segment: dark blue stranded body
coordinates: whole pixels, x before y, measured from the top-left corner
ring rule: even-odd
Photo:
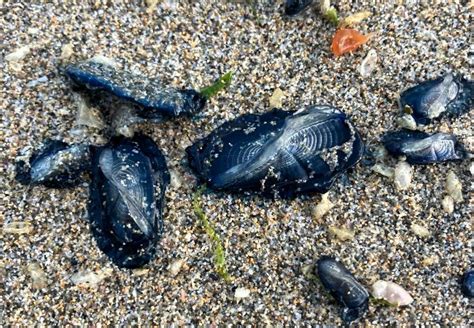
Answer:
[[[343,113],[332,106],[315,106],[296,112],[276,110],[263,114],[248,114],[223,124],[206,137],[187,149],[190,165],[203,182],[207,183],[213,189],[237,192],[253,190],[272,196],[276,194],[286,197],[309,192],[326,192],[340,175],[359,161],[364,151],[363,143],[358,133]]]
[[[146,136],[140,135],[132,139],[122,138],[115,138],[109,144],[94,151],[92,161],[92,182],[90,186],[89,218],[91,229],[99,247],[118,267],[133,268],[139,267],[150,261],[155,255],[158,241],[161,237],[163,224],[162,219],[164,196],[169,180],[169,175],[164,156],[153,141]]]
[[[82,176],[83,173],[90,170],[90,148],[86,145],[75,144],[71,145],[57,140],[46,140],[40,150],[32,155],[29,161],[29,166],[23,161],[16,162],[16,180],[25,185],[42,185],[51,188],[66,188],[75,186],[83,181]]]
[[[474,270],[472,269],[465,272],[462,277],[462,283],[461,288],[462,292],[466,297],[473,298],[474,296]]]
[[[144,108],[137,114],[146,118],[162,118],[163,115],[173,117],[197,113],[204,107],[206,100],[196,90],[180,90],[172,87],[164,86],[156,79],[150,79],[142,75],[138,75],[125,71],[118,71],[112,66],[92,61],[88,61],[80,63],[66,66],[65,73],[77,84],[85,87],[91,90],[102,90],[111,93],[120,98],[138,104]]]
[[[313,0],[286,0],[285,3],[285,14],[290,16],[295,15],[303,11],[307,8],[312,4]]]
[[[402,112],[411,114],[417,123],[422,125],[430,123],[431,120],[439,118],[445,115],[450,116],[458,116],[471,110],[474,105],[474,82],[455,75],[451,73],[446,74],[446,75],[433,80],[428,80],[406,90],[401,93],[399,102]]]
[[[396,156],[405,156],[408,163],[415,164],[428,164],[441,162],[463,160],[466,156],[466,152],[463,146],[459,143],[454,135],[442,133],[438,133],[431,135],[427,133],[419,131],[404,130],[389,132],[382,137],[382,142],[389,153]]]
[[[369,294],[368,292],[352,274],[352,273],[339,262],[328,256],[323,256],[316,262],[316,272],[322,284],[343,307],[341,314],[341,318],[347,322],[353,321],[361,317],[363,313],[368,310]]]

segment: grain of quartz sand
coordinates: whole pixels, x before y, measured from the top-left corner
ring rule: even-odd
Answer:
[[[468,162],[415,167],[411,189],[396,191],[392,181],[359,164],[347,177],[339,180],[328,195],[335,205],[327,216],[316,223],[309,210],[321,199],[318,195],[290,200],[269,200],[254,196],[233,196],[221,193],[206,193],[202,204],[226,246],[228,269],[235,281],[227,285],[214,274],[210,244],[192,211],[191,195],[196,182],[184,159],[184,148],[225,121],[244,113],[269,111],[268,99],[277,87],[285,92],[284,109],[321,102],[337,105],[350,115],[366,141],[374,145],[382,132],[393,128],[398,92],[418,79],[434,78],[449,68],[468,75],[470,5],[411,6],[338,4],[341,14],[370,9],[375,13],[360,29],[364,32],[376,32],[376,36],[358,52],[336,59],[329,51],[334,28],[312,11],[293,19],[282,17],[282,6],[260,4],[255,9],[241,4],[205,4],[201,1],[172,7],[160,4],[148,12],[145,3],[104,5],[98,1],[92,8],[84,5],[29,5],[2,3],[1,46],[2,115],[0,139],[1,171],[1,216],[4,226],[16,221],[29,222],[32,229],[27,235],[2,232],[0,265],[2,326],[28,326],[34,323],[79,325],[152,324],[206,325],[211,324],[340,324],[339,308],[320,286],[307,279],[303,270],[322,254],[334,254],[367,286],[380,279],[393,281],[405,287],[416,301],[403,309],[373,306],[360,322],[369,325],[421,323],[471,325],[469,300],[462,297],[457,279],[471,261],[468,242],[472,237],[469,206],[471,178]],[[177,86],[201,87],[229,69],[235,72],[231,87],[211,100],[202,113],[191,119],[180,118],[158,125],[142,126],[144,131],[152,135],[167,157],[174,178],[167,197],[164,237],[158,257],[142,271],[117,270],[96,246],[86,222],[87,183],[73,190],[48,190],[41,187],[27,188],[13,181],[16,152],[38,145],[47,137],[58,137],[68,141],[81,141],[84,136],[73,126],[76,109],[70,88],[57,69],[63,47],[72,44],[71,62],[99,54],[114,58],[120,66],[152,76],[156,75]],[[454,214],[444,214],[441,205],[447,171],[453,170],[463,182],[464,202],[455,205]],[[453,120],[444,119],[427,127],[428,131],[454,132],[472,150],[472,113]],[[362,78],[356,69],[371,47],[377,50],[380,60],[376,71],[369,78]],[[93,289],[75,285],[79,273],[91,271],[104,278]],[[356,233],[352,240],[342,242],[327,234],[329,225],[350,228]],[[18,63],[6,63],[4,56],[25,45],[31,45],[30,53]],[[433,236],[421,239],[410,228],[413,222],[427,227]],[[236,301],[235,288],[248,288],[250,296]],[[33,281],[30,274],[40,268],[47,278]]]

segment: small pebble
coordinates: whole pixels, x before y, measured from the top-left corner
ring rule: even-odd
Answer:
[[[427,257],[422,260],[422,264],[425,266],[430,266],[439,262],[439,260],[438,256],[434,255]]]
[[[418,236],[424,238],[431,236],[431,234],[429,230],[427,228],[417,224],[412,224],[411,226],[411,230]]]
[[[117,67],[117,63],[114,59],[101,55],[95,55],[94,57],[90,59],[90,61],[114,67]]]
[[[170,186],[174,189],[178,190],[181,187],[182,183],[181,177],[179,175],[175,170],[170,170]]]
[[[403,128],[411,130],[415,130],[417,129],[417,125],[415,120],[412,115],[405,114],[396,118],[396,124],[401,128]]]
[[[470,165],[469,170],[472,176],[474,176],[474,163],[473,161]]]
[[[240,287],[235,290],[235,295],[233,296],[237,299],[241,299],[249,297],[251,291],[243,287]]]
[[[385,281],[379,280],[373,284],[372,289],[372,295],[376,298],[385,300],[391,304],[395,306],[405,306],[413,302],[413,298],[410,295],[404,288],[397,284],[392,282]]]
[[[60,59],[62,59],[66,60],[70,58],[74,53],[74,49],[72,44],[69,43],[69,44],[64,45],[61,50],[61,51]]]
[[[393,179],[395,174],[395,170],[392,168],[384,164],[378,163],[371,167],[371,170],[383,176]]]
[[[411,184],[412,179],[413,171],[412,167],[406,162],[405,161],[401,161],[397,163],[397,164],[394,171],[394,181],[395,185],[398,190],[405,190],[409,188]]]
[[[168,270],[172,276],[176,276],[180,271],[182,267],[185,262],[184,260],[180,259],[173,261],[169,266]]]
[[[451,196],[454,201],[454,202],[459,203],[463,201],[462,186],[461,182],[454,172],[453,171],[449,171],[446,181],[446,189],[447,193]]]
[[[331,202],[328,197],[328,193],[324,193],[326,194],[322,194],[320,203],[319,203],[315,206],[312,209],[312,213],[313,219],[317,221],[319,220],[331,210],[334,205]]]
[[[32,280],[32,287],[36,289],[41,289],[47,287],[48,283],[47,278],[45,273],[39,265],[40,264],[34,263],[32,263],[27,266],[27,270]]]
[[[344,228],[339,228],[334,226],[330,226],[328,229],[329,233],[334,236],[338,239],[342,241],[346,241],[351,240],[354,238],[354,232],[348,229]]]
[[[269,104],[271,108],[281,108],[283,107],[282,103],[282,99],[283,99],[285,95],[281,89],[280,88],[276,88],[273,93],[271,97],[269,99]]]
[[[377,52],[373,49],[371,49],[361,63],[359,70],[361,76],[366,77],[370,76],[376,68],[378,57]]]
[[[453,213],[454,209],[454,201],[452,197],[448,195],[449,196],[445,196],[442,201],[442,206],[444,211],[449,214]]]
[[[70,277],[71,281],[76,285],[80,287],[90,288],[94,289],[106,278],[112,275],[113,269],[107,268],[108,269],[103,269],[97,272],[85,271],[81,271],[74,274]]]

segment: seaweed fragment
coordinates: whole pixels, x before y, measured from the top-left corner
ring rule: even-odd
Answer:
[[[220,91],[226,88],[230,85],[232,78],[232,74],[231,70],[216,80],[213,84],[200,90],[200,93],[204,98],[209,99],[214,96]]]
[[[195,213],[203,227],[207,235],[208,235],[212,242],[214,250],[214,263],[215,269],[219,276],[227,282],[230,282],[232,279],[227,271],[225,257],[225,251],[221,240],[219,236],[216,232],[212,224],[208,219],[202,207],[201,202],[201,198],[202,194],[206,187],[203,184],[193,195],[193,208]]]

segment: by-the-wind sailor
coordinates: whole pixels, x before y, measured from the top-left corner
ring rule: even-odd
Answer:
[[[399,102],[402,112],[412,115],[415,120],[418,124],[426,124],[430,123],[432,119],[438,118],[444,115],[457,116],[462,114],[472,109],[474,105],[474,82],[453,74],[449,73],[434,80],[428,80],[406,90],[401,93]]]
[[[307,8],[314,1],[312,0],[286,0],[285,3],[285,14],[290,16],[295,15],[301,12]]]
[[[465,272],[462,277],[461,280],[462,285],[461,286],[462,293],[467,297],[472,298],[474,297],[474,269],[472,269]]]
[[[210,134],[187,149],[190,165],[199,177],[213,189],[239,192],[249,190],[259,191],[267,195],[278,194],[285,197],[307,192],[326,192],[340,174],[357,163],[363,154],[364,146],[358,133],[344,113],[332,106],[314,106],[295,112],[276,110],[263,114],[247,114],[225,123]]]
[[[353,321],[359,318],[362,314],[368,310],[369,293],[363,285],[353,276],[351,272],[340,263],[331,257],[327,256],[323,256],[317,261],[316,268],[316,272],[319,277],[322,284],[340,304],[344,307],[341,313],[341,318],[347,322]]]
[[[408,163],[415,164],[425,164],[449,161],[462,160],[467,156],[463,146],[459,143],[454,135],[442,133],[438,133],[431,135],[421,131],[413,131],[404,129],[399,131],[388,132],[382,137],[382,141],[387,151],[393,155],[398,156],[405,155]]]
[[[23,161],[16,162],[16,180],[25,185],[43,185],[50,188],[65,188],[74,186],[78,184],[82,181],[82,173],[90,169],[90,150],[89,146],[80,144],[70,144],[56,140],[46,140],[40,150],[31,156],[28,165]]]
[[[172,117],[177,116],[196,113],[202,109],[206,102],[205,98],[196,91],[191,89],[181,90],[171,87],[165,87],[156,79],[151,79],[142,75],[138,75],[125,71],[118,71],[112,66],[105,64],[92,61],[87,61],[76,64],[67,66],[65,70],[66,74],[77,84],[92,90],[103,90],[113,94],[121,98],[138,104],[144,107],[137,115],[147,118],[161,118],[163,115]]]
[[[114,263],[120,267],[133,268],[142,266],[151,260],[156,253],[157,243],[161,236],[162,230],[162,215],[165,191],[170,179],[164,156],[153,141],[149,137],[138,135],[132,139],[122,138],[115,138],[108,144],[94,151],[92,159],[92,182],[90,188],[89,219],[91,224],[91,229],[100,249],[111,258]]]

